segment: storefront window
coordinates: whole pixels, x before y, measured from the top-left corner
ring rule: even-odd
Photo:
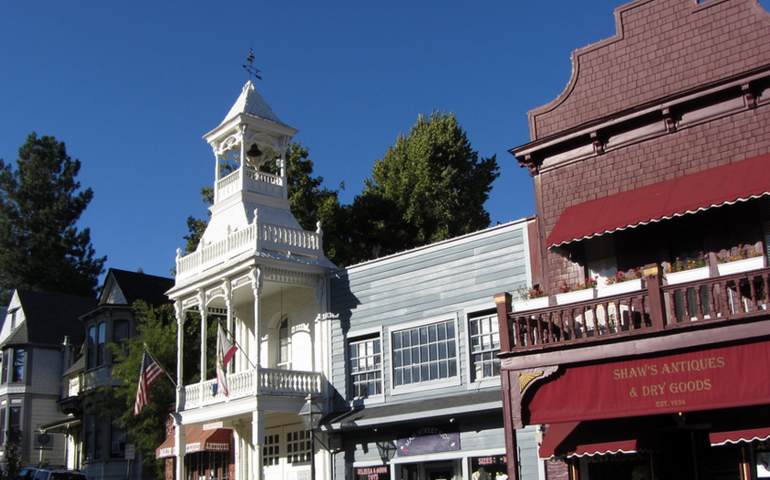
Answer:
[[[279,440],[280,438],[278,434],[265,435],[265,438],[263,448],[263,465],[267,467],[278,465],[280,460],[280,447]]]
[[[770,444],[765,444],[765,445],[758,447],[755,453],[756,463],[756,473],[758,479],[770,479]]]
[[[471,458],[471,480],[507,480],[507,468],[506,457],[503,455],[497,455],[493,456],[488,456]]]

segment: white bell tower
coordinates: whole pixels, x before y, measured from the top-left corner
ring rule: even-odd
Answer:
[[[281,121],[258,92],[250,79],[245,83],[239,96],[219,126],[204,135],[204,139],[211,145],[215,159],[214,202],[210,208],[211,218],[198,248],[222,240],[232,232],[244,229],[254,221],[254,211],[258,211],[259,221],[273,225],[299,229],[299,224],[291,213],[287,197],[287,183],[285,153],[288,145],[296,130]]]

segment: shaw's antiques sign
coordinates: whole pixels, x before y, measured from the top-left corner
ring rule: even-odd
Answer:
[[[460,436],[459,432],[448,432],[436,427],[423,427],[414,432],[413,434],[405,438],[396,439],[397,455],[401,457],[440,452],[460,450]]]
[[[563,422],[732,407],[770,403],[770,383],[758,375],[762,365],[770,365],[770,340],[755,343],[714,348],[680,354],[605,363],[568,368],[563,374],[545,382],[535,390],[528,407],[530,424]]]

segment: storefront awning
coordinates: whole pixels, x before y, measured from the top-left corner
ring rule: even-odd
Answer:
[[[220,452],[229,451],[232,437],[232,430],[228,428],[222,428],[204,429],[198,425],[185,426],[185,454],[194,453],[203,451]],[[176,456],[175,446],[175,440],[173,435],[167,437],[161,445],[156,450],[156,458],[164,458]]]
[[[39,428],[42,433],[67,433],[69,429],[81,425],[81,419],[74,417],[67,417],[53,422],[41,425]]]
[[[764,427],[760,428],[746,429],[740,430],[711,432],[709,435],[709,440],[712,446],[720,446],[730,444],[749,443],[755,441],[764,441],[770,439],[770,427]]]
[[[555,247],[590,238],[709,209],[770,195],[770,153],[760,156],[612,195],[572,206],[564,210],[547,239],[547,246]]]
[[[539,451],[540,458],[549,458],[556,456],[577,457],[614,454],[626,454],[639,452],[639,440],[627,437],[632,433],[628,429],[617,425],[610,429],[603,428],[601,424],[592,423],[588,425],[583,422],[569,422],[549,425],[544,435]]]

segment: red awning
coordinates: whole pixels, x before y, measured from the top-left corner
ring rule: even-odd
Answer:
[[[209,451],[218,452],[229,451],[232,434],[232,430],[227,428],[202,429],[200,425],[189,425],[185,427],[185,454],[203,451]],[[164,458],[176,456],[175,441],[173,436],[166,438],[162,444],[156,450],[156,458]]]
[[[540,458],[549,458],[556,455],[570,457],[576,457],[615,454],[627,454],[639,451],[638,441],[634,438],[626,438],[630,433],[627,429],[615,427],[611,430],[604,428],[599,424],[594,423],[588,426],[585,422],[567,422],[549,425],[544,435],[539,451]]]
[[[770,153],[761,156],[714,168],[572,206],[563,211],[556,225],[547,238],[547,244],[550,248],[585,239],[709,209],[770,195]]]
[[[770,427],[763,427],[759,428],[747,429],[740,430],[711,432],[709,435],[709,439],[712,446],[719,446],[728,444],[749,443],[755,441],[764,441],[770,439]]]

